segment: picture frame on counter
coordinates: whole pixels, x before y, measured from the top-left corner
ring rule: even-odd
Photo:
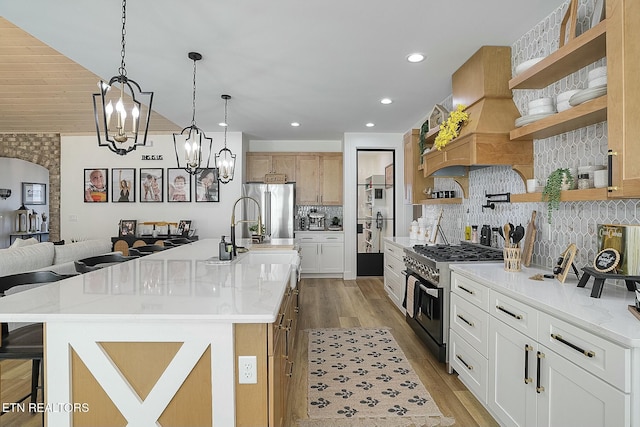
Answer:
[[[136,220],[120,220],[119,227],[119,232],[118,236],[120,237],[131,236],[135,236],[136,234],[137,222]]]
[[[112,182],[111,181],[112,192],[112,203],[121,203],[123,202],[127,203],[136,202],[136,190],[135,192],[136,184],[136,172],[135,168],[111,168]]]
[[[191,225],[192,221],[190,220],[180,220],[178,226],[178,234],[183,237],[188,237],[191,229]]]
[[[167,188],[168,202],[191,202],[191,175],[181,168],[167,168]]]
[[[46,205],[47,196],[46,189],[46,184],[36,183],[22,182],[22,205]]]
[[[140,202],[163,202],[163,189],[164,169],[160,168],[140,168]]]
[[[91,203],[105,203],[109,201],[109,176],[107,168],[94,168],[90,169],[84,169],[84,201]]]

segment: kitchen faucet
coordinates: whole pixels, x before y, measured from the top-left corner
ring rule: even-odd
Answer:
[[[257,222],[258,229],[257,233],[260,237],[263,232],[263,228],[261,216],[260,211],[260,207],[259,202],[255,199],[251,197],[247,196],[242,196],[236,200],[233,206],[231,220],[231,241],[233,248],[233,256],[237,256],[237,250],[235,228],[238,223],[252,223]],[[236,221],[235,218],[235,213],[236,205],[243,199],[251,200],[256,203],[257,208],[258,216],[257,220],[249,220],[245,219]]]

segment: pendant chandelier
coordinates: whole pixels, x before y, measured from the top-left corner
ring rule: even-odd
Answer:
[[[118,75],[111,78],[108,83],[102,80],[98,83],[99,93],[93,94],[93,100],[97,134],[99,146],[108,148],[113,152],[121,155],[125,155],[137,147],[146,145],[147,134],[153,96],[153,92],[143,92],[136,82],[128,78],[125,66],[126,0],[123,0],[122,6],[121,59],[121,64],[118,70]]]
[[[192,109],[192,118],[191,125],[183,129],[180,133],[173,133],[174,145],[178,167],[183,169],[187,172],[192,175],[196,174],[200,168],[209,168],[210,157],[212,150],[212,138],[206,137],[205,133],[196,126],[196,62],[202,59],[202,54],[195,52],[189,52],[188,57],[193,60],[193,86]],[[205,146],[206,166],[201,166],[203,154],[203,141]]]
[[[229,95],[222,95],[221,98],[225,100],[225,114],[224,123],[220,123],[224,128],[224,148],[219,151],[215,156],[215,161],[218,171],[218,178],[219,182],[225,184],[233,180],[235,165],[236,155],[232,154],[231,150],[227,148],[227,130],[228,126],[227,115],[227,108],[228,100],[232,97]]]

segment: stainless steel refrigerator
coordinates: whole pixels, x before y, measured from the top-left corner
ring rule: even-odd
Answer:
[[[269,238],[294,238],[295,184],[270,184],[250,183],[243,185],[242,195],[251,197],[259,203],[262,220],[265,230],[265,236]],[[242,220],[257,220],[258,217],[256,204],[252,201],[244,198],[241,203]],[[238,236],[245,238],[252,236],[249,230],[251,223],[242,223],[238,225]]]

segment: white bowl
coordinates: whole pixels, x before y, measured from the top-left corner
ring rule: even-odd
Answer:
[[[543,97],[545,98],[540,98],[529,102],[528,105],[529,110],[533,108],[534,108],[542,106],[553,106],[554,101],[553,98],[549,97]]]
[[[520,74],[539,62],[545,58],[543,57],[538,57],[526,61],[518,65],[515,69],[515,73],[516,75]]]
[[[576,93],[580,91],[580,89],[576,89],[574,90],[570,90],[560,93],[556,96],[556,102],[558,106],[558,110],[559,108],[559,104],[563,102],[567,101]]]
[[[607,76],[602,76],[604,77],[599,77],[592,80],[589,80],[588,85],[589,88],[591,88],[606,85],[607,83]]]
[[[560,112],[565,111],[571,108],[573,108],[572,107],[567,99],[566,101],[559,102],[557,105],[557,111]]]
[[[532,108],[529,108],[528,113],[529,115],[533,115],[547,113],[556,113],[555,109],[553,105],[543,105],[541,106],[536,107]]]
[[[607,75],[607,68],[606,66],[603,66],[596,68],[588,72],[588,80],[590,81],[597,78],[604,77]]]

